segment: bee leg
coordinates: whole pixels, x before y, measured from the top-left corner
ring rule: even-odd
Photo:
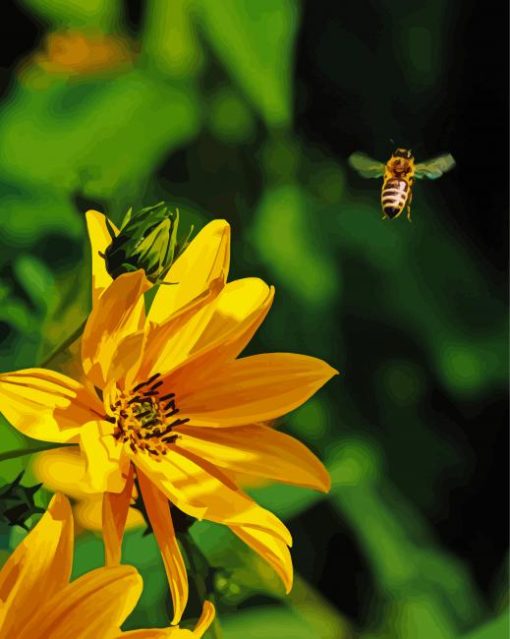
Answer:
[[[410,223],[412,221],[411,216],[411,209],[412,195],[412,191],[409,195],[408,201],[407,204],[407,218]]]

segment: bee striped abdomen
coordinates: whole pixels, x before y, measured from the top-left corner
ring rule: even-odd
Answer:
[[[382,208],[385,215],[390,218],[394,218],[401,214],[408,198],[410,186],[406,180],[399,178],[390,178],[385,181],[382,188],[381,199]]]

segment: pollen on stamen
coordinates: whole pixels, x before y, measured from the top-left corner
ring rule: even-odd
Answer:
[[[188,417],[172,419],[179,411],[175,401],[175,393],[170,393],[160,396],[160,387],[164,385],[164,381],[160,379],[160,374],[156,373],[147,380],[139,383],[114,403],[110,402],[112,416],[106,419],[116,424],[113,435],[117,441],[128,444],[133,453],[146,453],[156,459],[167,454],[170,447],[179,436],[173,429],[189,421]]]

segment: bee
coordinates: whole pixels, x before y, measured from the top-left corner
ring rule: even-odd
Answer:
[[[426,177],[430,179],[436,179],[455,166],[455,161],[451,154],[446,154],[416,165],[411,150],[397,147],[386,164],[377,161],[362,153],[354,153],[349,158],[349,164],[362,176],[368,178],[376,178],[383,177],[383,183],[381,191],[381,205],[383,213],[383,219],[394,219],[400,216],[404,209],[407,208],[407,219],[411,221],[411,212],[412,190],[414,178],[420,179]]]

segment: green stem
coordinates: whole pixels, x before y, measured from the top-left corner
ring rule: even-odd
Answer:
[[[208,591],[206,580],[207,575],[210,571],[210,567],[206,558],[189,533],[190,532],[186,532],[178,538],[183,546],[189,561],[190,566],[190,570],[197,593],[201,601],[210,600],[214,605],[215,601],[214,593]],[[221,629],[218,618],[216,616],[207,634],[210,639],[222,639],[223,635]]]
[[[48,366],[56,356],[69,347],[72,343],[78,339],[83,332],[86,323],[85,319],[78,328],[67,338],[57,347],[52,351],[50,355],[46,357],[40,366],[43,368],[48,367]]]
[[[74,444],[47,443],[39,446],[32,447],[19,449],[5,452],[0,454],[0,462],[44,451],[53,449],[58,448],[73,446]]]

